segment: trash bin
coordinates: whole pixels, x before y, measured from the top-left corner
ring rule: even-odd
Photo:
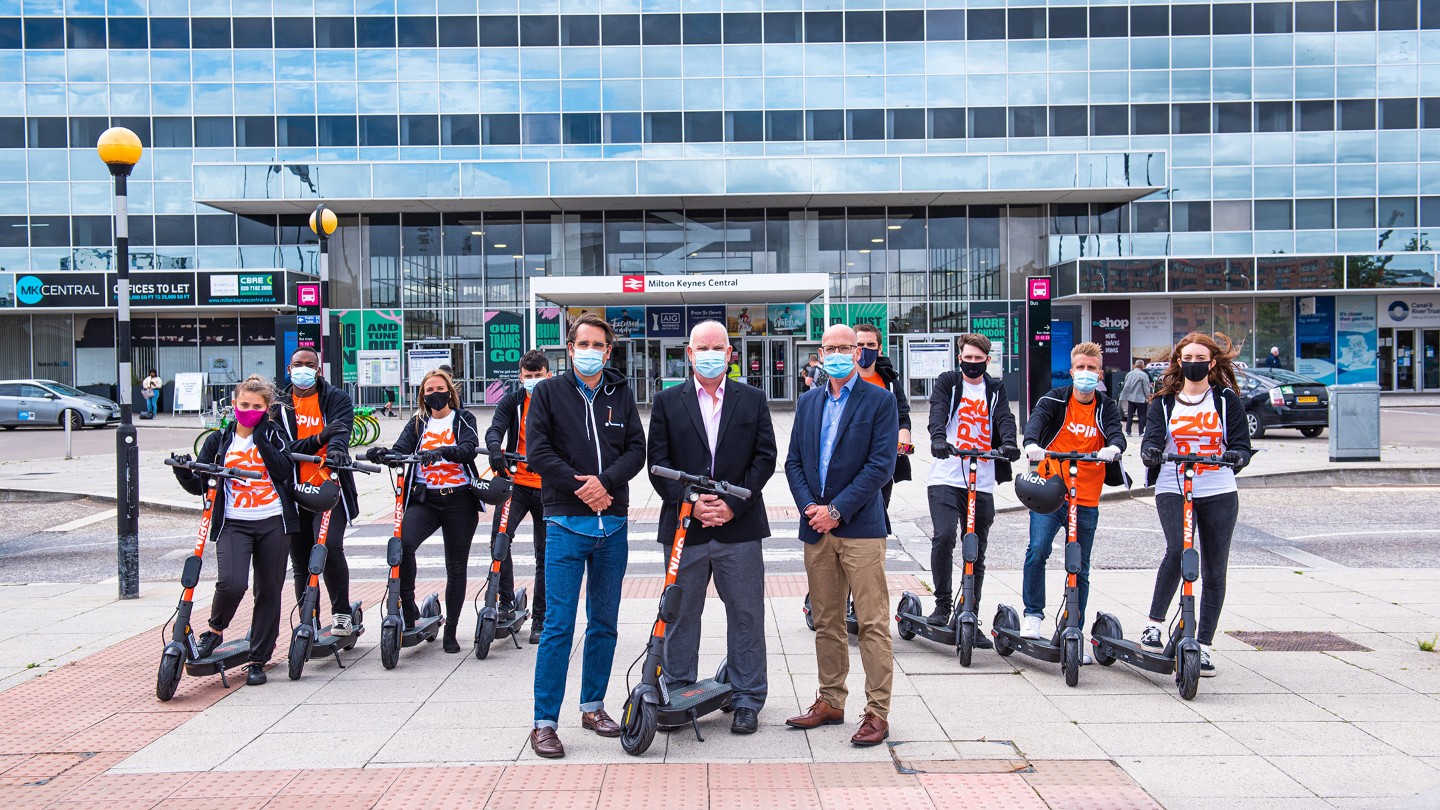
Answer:
[[[1329,461],[1380,461],[1380,387],[1374,384],[1330,385],[1329,428]]]

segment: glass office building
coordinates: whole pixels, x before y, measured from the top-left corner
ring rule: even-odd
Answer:
[[[1431,231],[1440,225],[1440,0],[1171,3],[940,0],[0,0],[0,341],[0,377],[43,376],[82,386],[114,384],[110,181],[93,145],[108,125],[137,131],[147,150],[130,183],[132,268],[147,297],[138,302],[136,369],[209,372],[214,383],[267,371],[293,334],[294,283],[316,273],[317,247],[305,219],[320,201],[341,215],[330,254],[348,378],[364,382],[373,352],[444,349],[479,403],[506,361],[493,326],[518,320],[538,344],[559,349],[567,310],[603,309],[631,335],[618,363],[646,397],[678,375],[682,326],[705,312],[729,320],[748,375],[779,400],[794,397],[796,373],[828,317],[879,324],[915,395],[927,387],[908,367],[908,346],[970,329],[991,335],[1004,373],[1018,378],[1026,276],[1051,276],[1056,354],[1080,339],[1101,339],[1117,372],[1193,329],[1226,331],[1252,363],[1277,345],[1285,364],[1332,383],[1376,381],[1393,390],[1440,390],[1440,304]],[[651,278],[749,279],[786,274],[798,279],[725,300],[668,295]],[[616,290],[582,298],[602,278],[614,278]],[[637,276],[645,295],[625,298]]]

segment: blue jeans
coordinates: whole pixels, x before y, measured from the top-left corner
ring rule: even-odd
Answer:
[[[628,562],[628,523],[606,536],[590,536],[576,533],[555,522],[547,522],[545,570],[546,616],[535,664],[534,687],[534,727],[558,728],[558,716],[564,697],[582,579],[586,581],[587,614],[580,695],[580,711],[587,712],[603,709],[618,633],[617,623],[622,584]]]
[[[144,402],[146,411],[152,417],[156,415],[159,401],[159,392],[157,389],[154,394]]]
[[[1044,515],[1030,512],[1029,544],[1024,561],[1023,592],[1025,615],[1043,618],[1046,601],[1045,594],[1045,572],[1053,541],[1058,533],[1064,540],[1068,531],[1068,504],[1063,504],[1057,511]],[[1098,518],[1098,506],[1079,506],[1077,510],[1077,532],[1081,553],[1081,568],[1077,577],[1080,608],[1080,626],[1084,624],[1084,612],[1088,597],[1090,560]]]

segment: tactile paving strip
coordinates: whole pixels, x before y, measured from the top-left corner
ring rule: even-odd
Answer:
[[[1252,646],[1261,651],[1326,651],[1371,652],[1371,649],[1330,632],[1292,631],[1227,631],[1227,635]]]
[[[1019,775],[1007,774],[976,774],[958,775],[926,774],[919,777],[936,808],[983,807],[989,810],[1047,810],[1045,803]]]
[[[740,790],[715,790],[710,793],[709,810],[820,810],[821,806],[816,792],[811,789],[775,789],[759,793]]]
[[[724,792],[730,790],[746,790],[766,792],[774,790],[814,789],[815,785],[808,765],[804,763],[760,763],[752,764],[714,763],[709,765],[709,782],[715,792]]]

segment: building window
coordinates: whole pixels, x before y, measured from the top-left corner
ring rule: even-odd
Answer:
[[[498,16],[484,15],[479,18],[477,39],[480,47],[515,47],[519,44],[518,23],[518,18],[514,16]]]
[[[721,15],[717,13],[690,13],[682,15],[682,24],[683,42],[687,45],[697,45],[718,44],[722,43],[722,34]]]
[[[598,46],[600,42],[600,17],[596,15],[564,15],[560,18],[561,24],[560,45],[565,46]]]
[[[966,23],[967,31],[967,38],[971,40],[1005,40],[1005,11],[1001,9],[969,9],[967,13]]]
[[[1292,205],[1291,200],[1257,200],[1254,204],[1255,231],[1275,230],[1289,230],[1293,228]]]
[[[758,12],[735,12],[723,14],[723,39],[726,44],[754,44],[763,42],[763,31],[762,14]]]
[[[449,48],[473,48],[478,46],[477,25],[477,18],[465,16],[443,16],[438,19],[439,27],[439,36],[438,43],[440,47]]]
[[[558,17],[554,15],[521,15],[519,19],[520,31],[520,45],[525,46],[555,46],[559,44]]]
[[[681,14],[646,14],[641,19],[641,25],[643,44],[648,45],[672,45],[681,43]]]
[[[683,142],[683,118],[681,112],[656,112],[645,114],[645,143],[678,143]]]

